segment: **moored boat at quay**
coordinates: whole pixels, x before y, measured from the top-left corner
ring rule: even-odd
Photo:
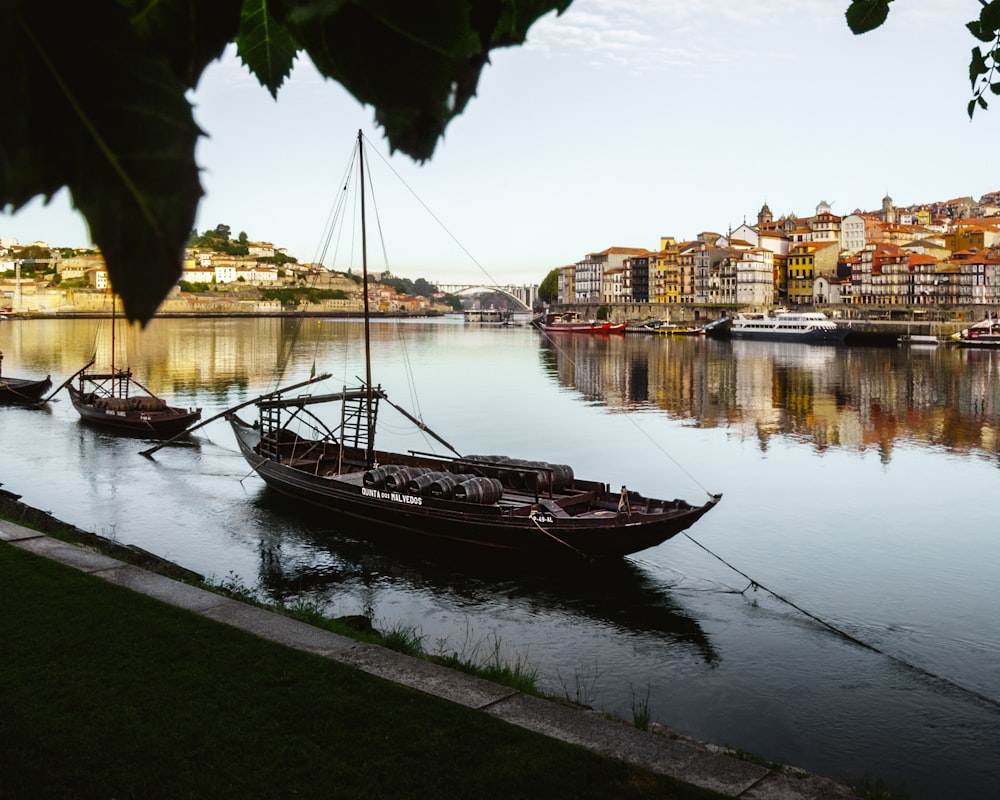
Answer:
[[[731,338],[738,339],[782,341],[792,341],[829,344],[841,343],[851,331],[847,328],[839,326],[820,312],[780,312],[773,314],[761,313],[737,314],[732,320],[730,328]]]
[[[585,319],[577,311],[568,311],[560,313],[547,312],[535,319],[534,324],[540,329],[547,332],[596,333],[622,333],[625,329],[625,323],[615,324],[605,321]]]
[[[466,323],[474,324],[495,325],[507,325],[511,322],[513,315],[511,311],[507,309],[501,309],[491,308],[489,309],[471,309],[464,311],[463,316]]]
[[[701,336],[705,335],[705,328],[698,326],[691,326],[667,324],[661,324],[655,328],[652,332],[657,335],[674,336]]]
[[[50,375],[43,379],[14,378],[2,376],[2,367],[3,353],[0,351],[0,404],[9,405],[26,405],[43,403],[43,396],[51,386]]]
[[[1000,347],[1000,318],[991,316],[951,335],[951,339],[961,347],[995,348]]]
[[[717,504],[722,495],[712,494],[699,506],[680,499],[656,499],[623,486],[579,478],[569,465],[495,455],[463,455],[411,413],[391,402],[381,386],[373,384],[370,317],[366,303],[364,344],[365,374],[359,385],[328,394],[295,394],[304,382],[265,395],[224,412],[244,459],[269,488],[305,507],[316,507],[335,515],[340,522],[354,523],[365,538],[388,539],[413,547],[486,554],[492,559],[511,555],[518,564],[557,562],[583,564],[616,559],[657,546],[689,528]],[[375,446],[379,408],[386,403],[452,454],[383,451]],[[363,136],[359,130],[357,167],[359,171],[363,297],[368,297]],[[258,407],[258,419],[251,423],[234,412],[252,403]]]
[[[173,407],[135,379],[130,368],[118,368],[115,363],[115,345],[116,321],[114,309],[118,299],[112,297],[110,369],[104,372],[90,370],[97,358],[92,358],[86,365],[64,382],[54,394],[66,388],[74,407],[78,412],[82,421],[124,435],[176,439],[201,418],[201,409]]]

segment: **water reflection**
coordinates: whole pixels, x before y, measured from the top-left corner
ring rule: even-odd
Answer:
[[[948,347],[834,347],[641,335],[535,337],[508,332],[515,344],[504,355],[492,350],[488,363],[470,362],[485,369],[499,360],[536,357],[548,379],[611,412],[656,410],[687,425],[732,430],[766,448],[775,437],[791,438],[821,449],[876,450],[885,463],[902,442],[1000,458],[1000,352]],[[347,383],[363,371],[359,320],[274,319],[241,320],[155,319],[145,330],[131,334],[129,362],[141,382],[180,405],[203,405],[207,414],[306,374],[315,361],[321,370],[333,365]],[[51,375],[56,386],[93,356],[108,357],[108,320],[51,320],[5,325],[0,338],[11,374]],[[453,377],[453,366],[436,362],[441,351],[460,356],[469,349],[495,347],[495,331],[471,331],[449,320],[380,321],[372,331],[373,356],[383,378],[386,370],[397,377],[410,368],[403,361],[428,355],[422,368],[443,385]]]
[[[942,346],[935,348],[908,347],[888,348],[815,346],[790,343],[727,341],[641,336],[611,337],[576,337],[542,340],[540,358],[544,371],[562,386],[574,389],[589,401],[606,405],[610,411],[656,409],[695,426],[732,428],[747,438],[756,438],[764,450],[776,436],[794,438],[821,450],[831,447],[878,451],[884,463],[900,443],[919,443],[963,453],[978,452],[995,458],[1000,452],[998,433],[1000,353]]]
[[[829,348],[645,336],[561,337],[557,347],[530,329],[469,329],[459,320],[380,322],[373,332],[378,381],[411,411],[423,405],[429,425],[468,452],[505,452],[573,464],[580,474],[690,496],[670,461],[727,493],[719,509],[700,522],[694,536],[744,573],[880,650],[989,698],[1000,697],[1000,647],[996,623],[1000,513],[987,499],[996,490],[997,353],[947,349]],[[67,399],[46,410],[1,409],[0,481],[30,504],[85,529],[149,550],[216,580],[228,574],[273,596],[319,602],[338,617],[373,609],[377,626],[417,626],[430,644],[496,633],[540,670],[543,690],[559,695],[580,675],[591,706],[627,717],[647,687],[655,718],[697,738],[724,743],[843,780],[869,774],[908,784],[913,797],[993,797],[1000,762],[995,746],[996,706],[966,701],[886,658],[842,640],[762,592],[735,594],[745,586],[725,565],[681,537],[602,572],[551,575],[386,549],[353,530],[334,531],[330,517],[308,519],[281,507],[248,470],[221,418],[196,431],[197,447],[166,447],[149,460],[137,455],[144,446],[83,427]],[[206,418],[275,386],[304,379],[313,364],[347,382],[363,372],[360,323],[350,320],[156,320],[144,334],[133,368],[143,384],[183,405],[201,406]],[[12,375],[51,375],[57,385],[90,359],[95,321],[51,320],[0,324],[0,346]],[[386,425],[379,437],[394,449],[428,449],[428,443]],[[421,403],[404,396],[411,365]],[[671,445],[667,459],[650,441]],[[932,485],[930,502],[915,502]]]
[[[596,620],[624,633],[652,635],[668,644],[684,646],[709,664],[719,657],[700,625],[672,598],[670,585],[628,560],[577,570],[554,571],[493,561],[486,557],[475,560],[439,552],[429,554],[424,547],[409,549],[352,536],[350,532],[331,527],[329,516],[304,510],[266,492],[253,501],[260,512],[296,519],[296,535],[262,536],[260,543],[260,586],[271,596],[279,599],[355,591],[359,595],[372,592],[375,582],[387,581],[395,590],[449,598],[449,602],[461,607],[503,602],[533,614]]]

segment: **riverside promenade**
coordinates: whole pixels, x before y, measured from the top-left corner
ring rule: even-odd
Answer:
[[[294,650],[328,659],[466,709],[470,715],[487,715],[543,736],[550,737],[723,796],[753,800],[832,800],[854,796],[844,786],[793,768],[766,766],[739,758],[719,747],[699,743],[665,730],[650,733],[582,708],[529,695],[413,657],[338,635],[177,579],[155,573],[81,545],[59,539],[0,518],[0,547],[12,546],[86,574],[95,581],[104,581],[160,601],[176,609],[234,628]],[[38,664],[39,676],[46,665]],[[439,755],[428,752],[428,759]]]

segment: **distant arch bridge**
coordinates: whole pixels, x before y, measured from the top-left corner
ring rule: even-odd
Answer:
[[[537,299],[539,287],[534,285],[513,286],[515,285],[499,286],[495,285],[491,286],[483,285],[457,284],[447,285],[437,284],[437,290],[465,298],[471,298],[476,295],[488,293],[501,294],[512,300],[515,308],[525,311],[531,311]]]

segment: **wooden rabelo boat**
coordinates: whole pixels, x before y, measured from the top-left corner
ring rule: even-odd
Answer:
[[[6,377],[2,375],[3,352],[0,352],[0,404],[13,405],[30,405],[41,404],[45,394],[51,386],[51,380],[50,375],[43,379],[33,379]]]
[[[693,505],[683,500],[661,500],[598,481],[579,479],[570,466],[494,455],[463,455],[403,409],[389,401],[386,391],[372,383],[371,369],[364,202],[364,176],[358,182],[361,188],[362,271],[365,290],[365,378],[358,386],[329,394],[295,394],[301,383],[241,405],[257,405],[258,419],[251,423],[239,417],[234,408],[225,414],[245,459],[270,489],[301,504],[331,512],[346,531],[369,538],[388,537],[410,545],[513,556],[522,561],[586,563],[617,558],[656,546],[690,527],[717,503],[721,495],[710,495],[703,505]],[[397,410],[455,455],[441,456],[418,452],[398,453],[375,448],[377,414],[382,402]],[[331,427],[322,420],[322,407],[334,405],[338,422]],[[358,133],[358,166],[364,175],[363,137]]]
[[[72,402],[83,422],[121,434],[160,439],[177,437],[199,421],[202,410],[171,406],[134,378],[130,368],[117,368],[115,362],[116,307],[118,298],[113,297],[111,319],[111,357],[109,371],[91,371],[95,358],[64,382]]]
[[[67,382],[66,387],[74,406],[80,415],[82,421],[124,434],[156,438],[174,437],[196,423],[201,418],[201,410],[172,407],[136,380],[129,369],[112,369],[107,372],[91,372],[88,364]]]

